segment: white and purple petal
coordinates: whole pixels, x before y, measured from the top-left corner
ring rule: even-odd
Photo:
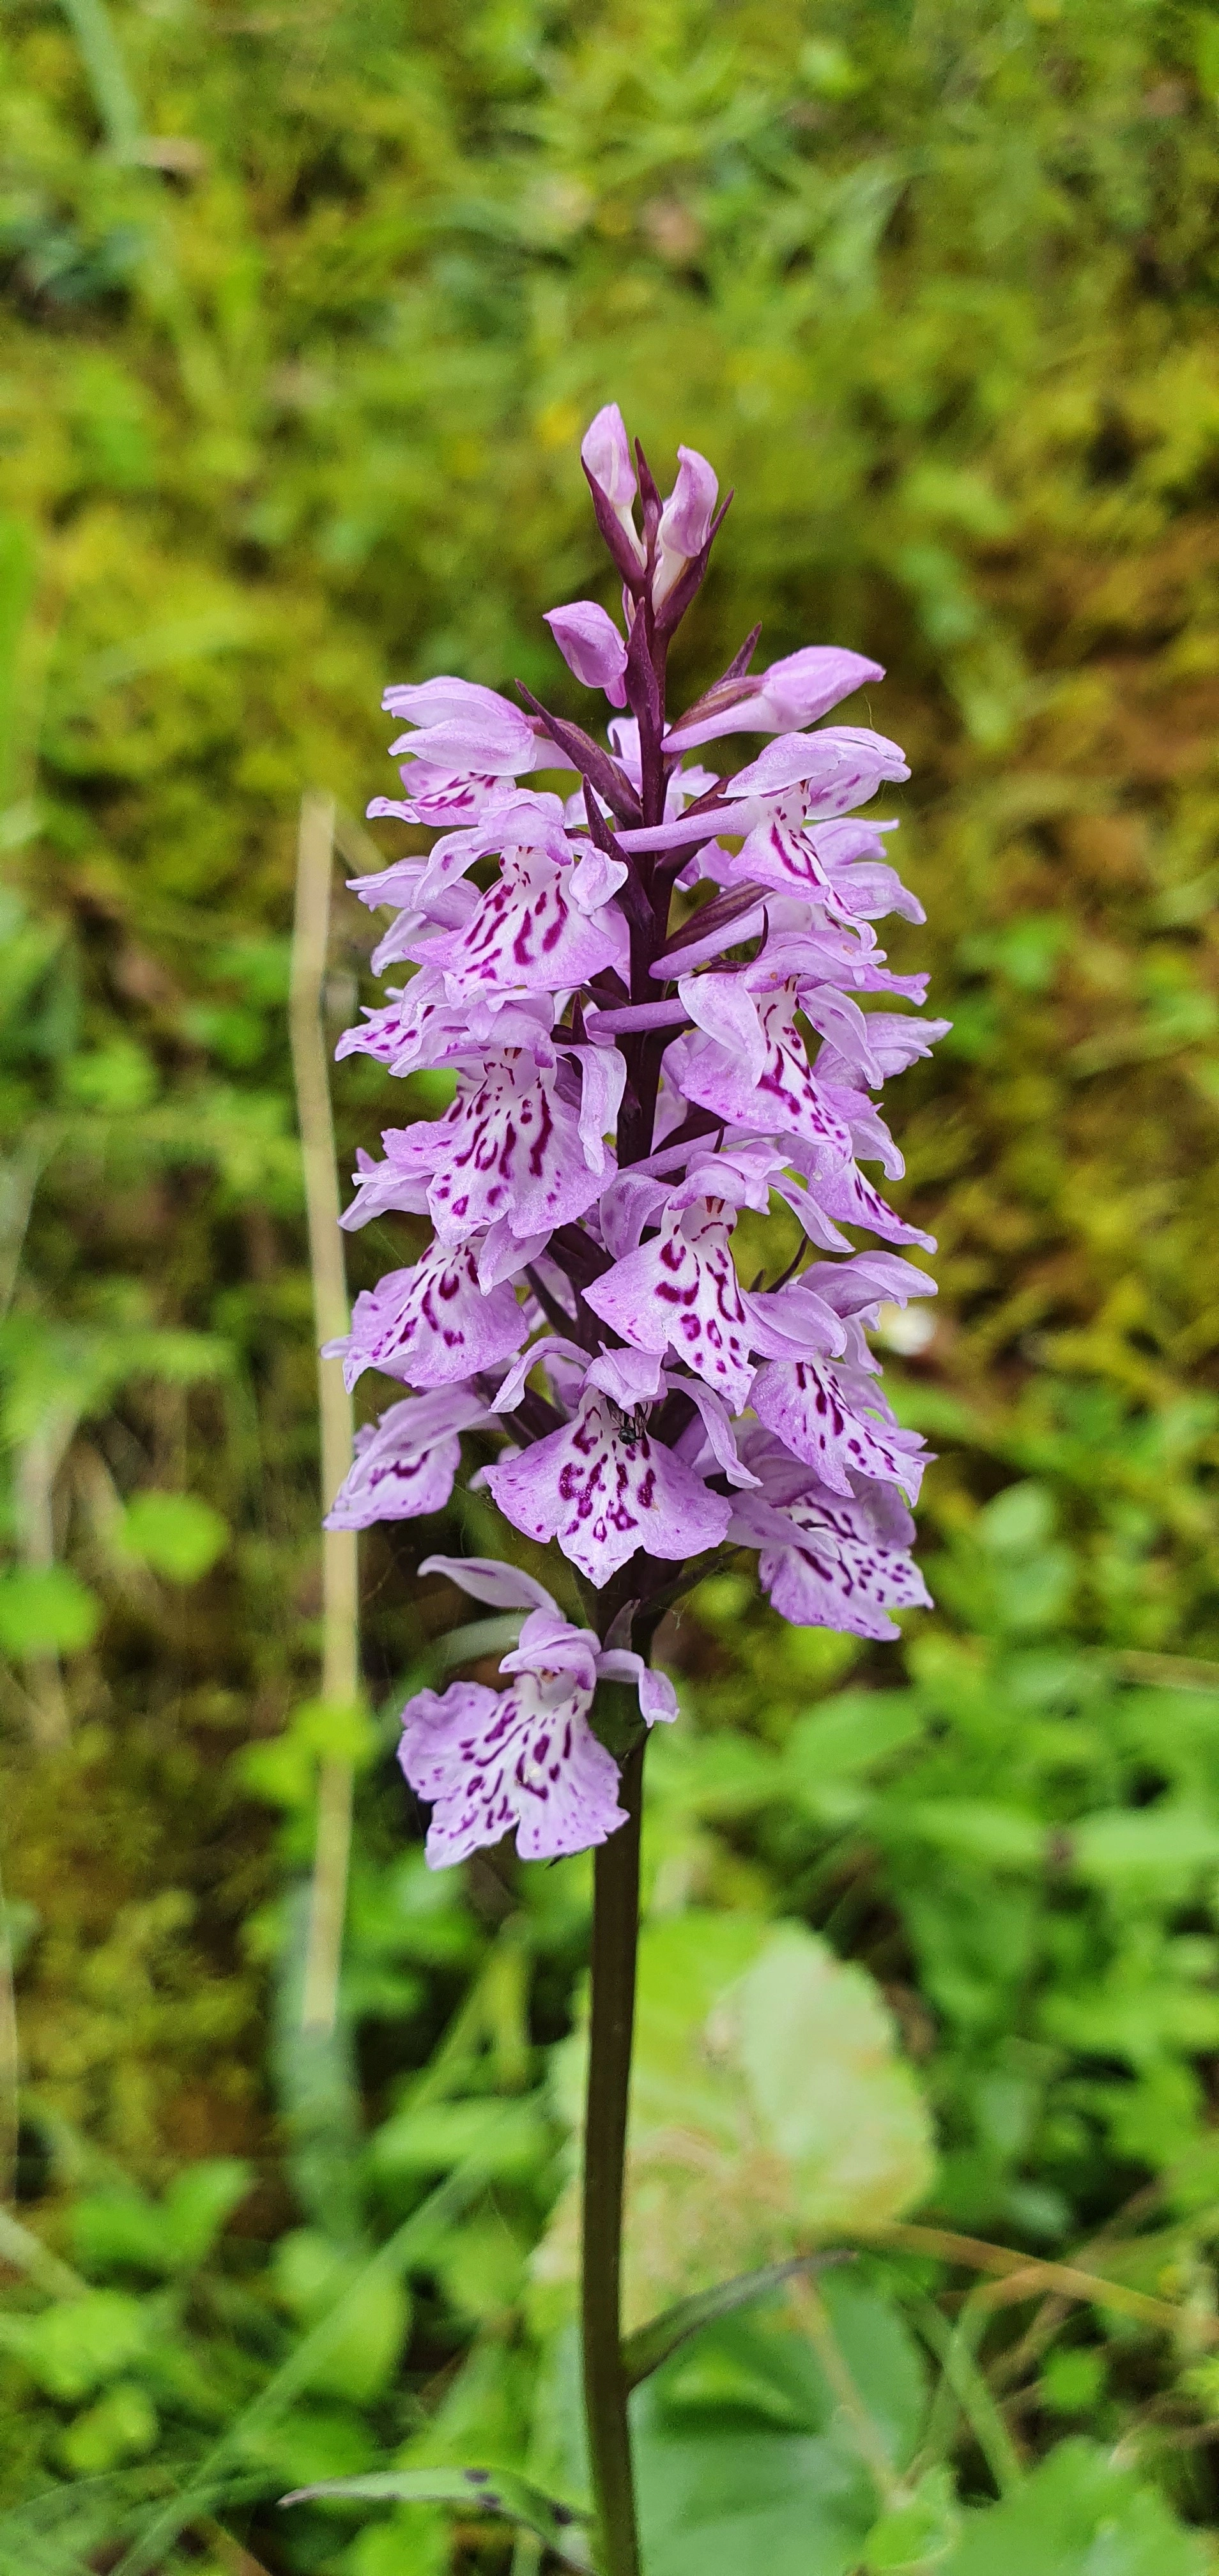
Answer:
[[[343,1356],[345,1385],[350,1389],[370,1366],[419,1390],[457,1382],[512,1358],[530,1330],[528,1316],[506,1281],[484,1292],[479,1275],[480,1245],[473,1241],[454,1247],[435,1241],[416,1265],[384,1275],[374,1289],[356,1297],[349,1336],[327,1347],[327,1355]]]
[[[805,1360],[768,1362],[754,1380],[751,1402],[760,1420],[799,1461],[815,1468],[820,1479],[834,1492],[848,1498],[854,1490],[852,1478],[863,1475],[899,1486],[915,1501],[928,1458],[921,1436],[900,1427],[880,1391],[858,1372],[837,1367],[811,1357]]]
[[[763,1064],[756,1075],[740,1053],[701,1031],[679,1038],[667,1051],[666,1064],[679,1089],[689,1101],[747,1129],[798,1137],[806,1152],[798,1159],[817,1174],[835,1172],[852,1161],[849,1130],[824,1096],[809,1067],[806,1047],[796,1025],[794,988],[784,984],[777,993],[758,997],[757,1009],[764,1042]]]
[[[625,1417],[608,1396],[592,1390],[585,1392],[574,1420],[517,1455],[505,1458],[486,1470],[485,1481],[506,1518],[528,1535],[543,1541],[553,1538],[593,1584],[600,1586],[640,1548],[661,1559],[678,1561],[716,1546],[726,1531],[731,1508],[634,1417]]]
[[[355,1461],[325,1517],[327,1529],[363,1529],[380,1522],[414,1518],[440,1510],[447,1504],[460,1463],[460,1432],[494,1420],[481,1396],[473,1389],[451,1386],[394,1404],[374,1425],[366,1425],[355,1434]]]
[[[532,1673],[527,1673],[500,1695],[477,1683],[455,1683],[441,1695],[426,1689],[404,1709],[400,1761],[408,1782],[433,1808],[426,1849],[431,1867],[451,1866],[516,1829],[518,1854],[525,1859],[557,1859],[604,1842],[627,1818],[618,1804],[618,1766],[593,1734],[586,1717],[591,1695],[570,1684],[553,1697],[538,1685]]]
[[[642,1245],[585,1288],[585,1302],[626,1341],[641,1350],[662,1355],[670,1348],[693,1372],[723,1396],[734,1412],[745,1403],[753,1373],[749,1319],[729,1244],[735,1212],[726,1215],[722,1202],[699,1199],[669,1212],[658,1236]]]

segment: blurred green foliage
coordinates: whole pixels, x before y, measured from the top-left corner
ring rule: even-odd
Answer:
[[[563,2077],[588,1917],[583,1867],[428,1878],[390,1748],[405,1683],[455,1670],[455,1598],[412,1581],[435,1527],[373,1534],[364,1553],[370,1725],[317,1703],[316,1379],[285,1021],[295,809],[313,784],[354,814],[386,781],[381,686],[445,668],[575,703],[539,611],[601,581],[575,450],[584,419],[616,396],[662,466],[690,438],[739,491],[680,675],[695,690],[760,615],[767,656],[831,636],[890,665],[869,714],[911,748],[902,836],[930,924],[893,945],[932,969],[952,1039],[903,1086],[908,1202],[942,1239],[934,1338],[888,1334],[902,1410],[940,1447],[922,1525],[938,1613],[912,1622],[905,1655],[777,1627],[736,1572],[707,1583],[663,1641],[684,1693],[681,1726],[653,1748],[647,1873],[656,1962],[697,1949],[700,1975],[655,1987],[690,2166],[641,2130],[637,2256],[658,2297],[697,2285],[709,2225],[751,2260],[809,2227],[809,2101],[787,2102],[779,1999],[744,2080],[712,1968],[796,1956],[834,2101],[861,2100],[859,2172],[831,2220],[866,2249],[821,2291],[726,2318],[672,2356],[636,2400],[651,2575],[942,2567],[952,2576],[1189,2576],[1213,2560],[1219,1999],[1217,980],[1219,22],[1208,0],[423,0],[409,13],[385,0],[10,0],[0,20],[0,1527],[7,1929],[18,1985],[22,2096],[0,2341],[0,2571],[235,2570],[381,2576],[506,2567],[510,2540],[437,2502],[270,2510],[283,2488],[385,2465],[440,2472],[479,2458],[580,2500],[561,2229],[572,2148]],[[319,1757],[361,1765],[342,2031],[333,2049],[299,2035],[300,1905]],[[368,919],[340,901],[327,1005],[336,1031],[367,990]],[[344,1150],[402,1108],[373,1066],[346,1064],[335,1087]],[[800,2130],[758,2199],[767,2131],[725,2135],[725,2105],[747,2101]],[[1002,2288],[973,2239],[1076,2267]],[[868,2203],[864,2144],[886,2139],[908,2188]],[[860,1997],[854,2057],[835,2055],[833,1999]],[[406,1238],[352,1242],[355,1286]]]

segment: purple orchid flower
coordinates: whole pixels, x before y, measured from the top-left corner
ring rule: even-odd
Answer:
[[[608,1395],[590,1386],[570,1423],[485,1471],[485,1482],[505,1517],[532,1539],[555,1539],[592,1585],[601,1590],[641,1547],[653,1558],[677,1562],[715,1547],[727,1532],[730,1506],[646,1428],[646,1405],[628,1414]]]
[[[538,704],[449,676],[387,690],[404,793],[368,810],[436,834],[429,854],[402,856],[353,884],[364,903],[391,911],[373,962],[399,982],[340,1043],[398,1075],[451,1065],[456,1095],[440,1116],[384,1131],[382,1162],[361,1153],[346,1224],[428,1213],[434,1241],[357,1300],[350,1333],[331,1346],[352,1385],[369,1368],[415,1390],[365,1431],[329,1525],[353,1528],[442,1508],[468,1431],[481,1437],[477,1478],[512,1528],[566,1556],[584,1588],[588,1625],[573,1626],[534,1579],[493,1560],[427,1560],[476,1597],[527,1614],[499,1694],[471,1682],[417,1695],[404,1714],[403,1769],[433,1810],[428,1858],[451,1862],[513,1830],[522,1855],[551,1857],[602,1842],[624,1823],[616,1761],[597,1735],[598,1683],[633,1681],[644,1723],[673,1714],[672,1689],[632,1644],[723,1547],[756,1549],[763,1585],[783,1617],[881,1639],[927,1595],[909,1552],[925,1447],[893,1417],[870,1341],[882,1302],[933,1293],[933,1283],[895,1248],[856,1249],[846,1226],[896,1248],[931,1240],[886,1202],[862,1164],[896,1178],[903,1164],[875,1096],[946,1031],[915,1016],[927,979],[893,971],[872,925],[891,913],[923,919],[889,857],[894,822],[858,810],[909,775],[900,748],[867,725],[820,721],[884,677],[879,664],[843,647],[804,646],[750,676],[752,642],[686,715],[666,716],[667,643],[699,589],[721,512],[714,468],[686,446],[665,499],[612,403],[591,424],[580,450],[598,524],[622,587],[625,632],[596,601],[572,600],[546,617],[569,671],[616,709],[605,740]],[[801,1259],[773,1284],[739,1278],[734,1243],[743,1209],[765,1218],[777,1199],[803,1229]],[[739,735],[756,756],[725,776],[687,756]]]
[[[459,1681],[440,1694],[424,1689],[405,1708],[399,1759],[410,1786],[433,1807],[426,1854],[433,1867],[453,1864],[514,1829],[521,1858],[556,1859],[602,1842],[626,1819],[617,1802],[618,1767],[587,1721],[599,1678],[635,1683],[645,1724],[677,1715],[673,1686],[628,1650],[604,1648],[595,1631],[568,1623],[542,1586],[516,1569],[488,1559],[425,1558],[420,1572],[441,1572],[478,1600],[526,1612],[517,1647],[502,1658],[499,1671],[512,1677],[508,1689],[498,1694],[484,1685]]]
[[[409,1398],[389,1408],[376,1425],[366,1425],[355,1434],[355,1462],[323,1522],[327,1529],[362,1529],[383,1521],[413,1518],[441,1510],[449,1500],[461,1459],[460,1434],[493,1420],[483,1396],[471,1385],[456,1385]]]
[[[485,1289],[479,1273],[480,1239],[472,1237],[454,1249],[436,1240],[415,1266],[383,1275],[376,1288],[356,1298],[350,1333],[323,1346],[323,1356],[343,1358],[345,1384],[350,1390],[369,1367],[421,1390],[460,1382],[514,1358],[530,1329],[530,1314],[506,1280]]]

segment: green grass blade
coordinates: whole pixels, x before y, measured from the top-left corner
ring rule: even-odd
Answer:
[[[112,2572],[112,2576],[146,2576],[189,2522],[223,2494],[228,2484],[232,2455],[243,2438],[279,2417],[309,2384],[317,2363],[342,2334],[360,2292],[371,2278],[399,2271],[424,2251],[438,2230],[456,2218],[484,2184],[483,2167],[472,2160],[447,2177],[401,2225],[355,2277],[346,2293],[285,2361],[254,2400],[233,2421],[200,2462],[188,2484],[154,2516]]]
[[[844,2251],[803,2256],[737,2276],[675,2304],[623,2341],[622,2362],[628,2388],[634,2388],[653,2373],[684,2340],[715,2320],[778,2289],[797,2274],[853,2259]]]
[[[282,2507],[329,2496],[358,2500],[454,2504],[495,2514],[536,2534],[564,2565],[583,2572],[592,2569],[591,2556],[580,2525],[589,2519],[513,2472],[477,2468],[421,2468],[325,2482],[292,2492],[280,2499]]]

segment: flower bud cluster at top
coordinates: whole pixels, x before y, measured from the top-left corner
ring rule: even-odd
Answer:
[[[931,1242],[893,1212],[858,1163],[904,1168],[871,1094],[945,1030],[888,1005],[924,999],[926,978],[891,973],[872,924],[889,912],[924,918],[885,857],[888,823],[850,818],[886,782],[909,776],[899,748],[868,728],[813,724],[882,670],[850,650],[809,646],[751,675],[756,634],[699,702],[671,721],[666,706],[667,647],[702,582],[723,510],[708,462],[684,447],[666,500],[611,405],[591,424],[581,451],[599,527],[622,583],[623,627],[591,600],[554,609],[547,622],[571,671],[615,707],[605,745],[522,690],[520,709],[489,689],[447,676],[387,690],[406,799],[375,799],[369,813],[439,829],[433,848],[354,882],[364,902],[395,909],[373,965],[408,972],[337,1051],[369,1053],[394,1074],[451,1066],[456,1096],[443,1115],[384,1132],[382,1161],[361,1153],[348,1227],[391,1210],[431,1216],[431,1248],[358,1298],[341,1354],[349,1385],[371,1367],[412,1390],[365,1430],[327,1526],[349,1528],[437,1511],[451,1494],[463,1431],[501,1432],[505,1450],[477,1478],[515,1529],[558,1546],[580,1572],[595,1626],[572,1628],[533,1580],[492,1560],[433,1560],[479,1598],[528,1611],[503,1694],[469,1682],[417,1696],[404,1713],[403,1768],[433,1810],[428,1857],[452,1862],[515,1827],[523,1854],[550,1857],[602,1841],[620,1822],[617,1766],[587,1722],[598,1677],[637,1681],[644,1720],[673,1714],[672,1692],[630,1644],[722,1544],[759,1550],[761,1582],[785,1618],[883,1639],[898,1634],[888,1613],[928,1599],[908,1551],[924,1451],[888,1406],[866,1335],[881,1303],[932,1293],[933,1281],[892,1248],[855,1250],[844,1225],[893,1246]],[[799,1219],[801,1257],[775,1285],[738,1279],[731,1240],[742,1209],[768,1211],[773,1192]],[[771,738],[730,777],[702,765],[700,752],[735,735]],[[567,796],[517,784],[535,771],[572,774]],[[494,858],[499,872],[481,889],[469,871]]]

